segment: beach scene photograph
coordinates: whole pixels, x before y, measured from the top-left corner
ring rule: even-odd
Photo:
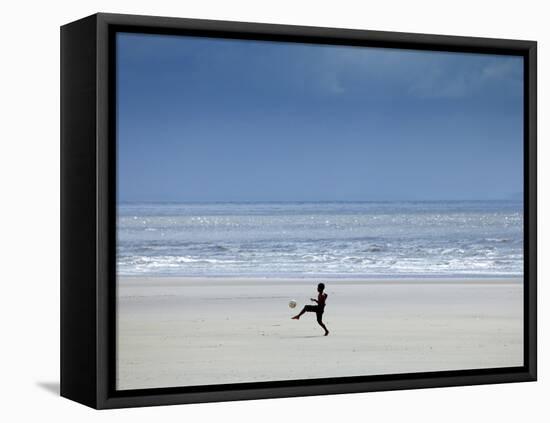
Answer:
[[[524,365],[524,329],[523,57],[515,56],[130,33],[116,34],[116,390],[128,390],[517,367]]]

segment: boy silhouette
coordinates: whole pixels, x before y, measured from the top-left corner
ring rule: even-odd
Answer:
[[[322,317],[328,295],[324,291],[325,287],[324,283],[319,283],[317,287],[318,294],[317,299],[312,298],[310,299],[318,304],[316,305],[308,305],[304,306],[300,313],[292,318],[293,319],[298,320],[304,313],[309,312],[315,312],[317,317],[317,322],[325,331],[324,337],[330,333],[322,321]]]

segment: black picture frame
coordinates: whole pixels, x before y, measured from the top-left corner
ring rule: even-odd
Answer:
[[[525,41],[281,25],[98,13],[61,27],[61,396],[98,409],[299,396],[513,382],[533,381],[537,378],[536,261],[537,254],[536,159],[536,67],[537,46],[535,41]],[[469,52],[518,55],[524,57],[524,365],[520,367],[321,379],[116,391],[114,383],[115,365],[115,174],[116,170],[115,115],[115,57],[114,36],[117,31],[162,34],[175,34],[230,38],[396,48],[456,52]]]

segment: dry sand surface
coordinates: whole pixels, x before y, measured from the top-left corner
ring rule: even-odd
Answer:
[[[331,333],[325,338],[313,315],[309,312],[298,321],[289,319],[315,295],[317,280],[257,278],[233,278],[119,277],[117,313],[117,389],[131,389],[383,374],[410,372],[521,366],[523,362],[523,293],[521,279],[378,280],[326,280],[328,297],[324,320]],[[298,307],[293,311],[287,306],[290,299],[298,300]]]

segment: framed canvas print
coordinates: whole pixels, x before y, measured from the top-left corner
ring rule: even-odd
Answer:
[[[96,408],[107,408],[536,380],[536,42],[106,14],[97,14],[61,27],[61,395]]]

